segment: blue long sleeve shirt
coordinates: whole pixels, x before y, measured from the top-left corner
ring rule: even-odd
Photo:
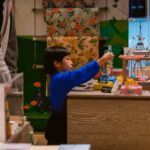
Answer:
[[[63,105],[67,97],[67,93],[73,88],[85,82],[86,82],[95,76],[98,72],[100,68],[97,62],[95,61],[93,61],[83,66],[78,69],[66,72],[59,72],[53,75],[52,75],[50,83],[50,99],[52,106],[53,111],[62,111],[63,107]]]

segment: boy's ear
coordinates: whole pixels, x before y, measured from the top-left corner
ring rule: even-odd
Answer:
[[[55,60],[54,63],[54,65],[56,68],[57,69],[61,68],[61,62]]]

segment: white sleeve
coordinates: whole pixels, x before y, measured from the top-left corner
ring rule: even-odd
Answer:
[[[5,62],[2,50],[0,47],[0,83],[6,83],[11,82],[11,78],[12,80],[11,75],[9,69],[6,63]]]

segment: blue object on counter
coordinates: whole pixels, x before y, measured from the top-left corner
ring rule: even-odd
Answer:
[[[114,83],[116,81],[116,77],[114,76],[108,76],[108,81],[112,81]]]
[[[107,83],[108,79],[108,76],[106,75],[102,75],[99,79],[98,81],[102,83]]]
[[[114,83],[116,80],[116,76],[112,76],[102,75],[99,79],[100,82],[103,83],[107,83],[108,81],[112,81]]]

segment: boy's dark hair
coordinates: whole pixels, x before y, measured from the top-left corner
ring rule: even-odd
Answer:
[[[62,60],[65,56],[70,55],[70,52],[68,51],[69,50],[61,46],[51,46],[53,47],[49,47],[45,50],[44,61],[44,66],[46,73],[50,74],[51,75],[52,75],[57,72],[57,71],[54,65],[54,61],[57,61],[62,62]]]

